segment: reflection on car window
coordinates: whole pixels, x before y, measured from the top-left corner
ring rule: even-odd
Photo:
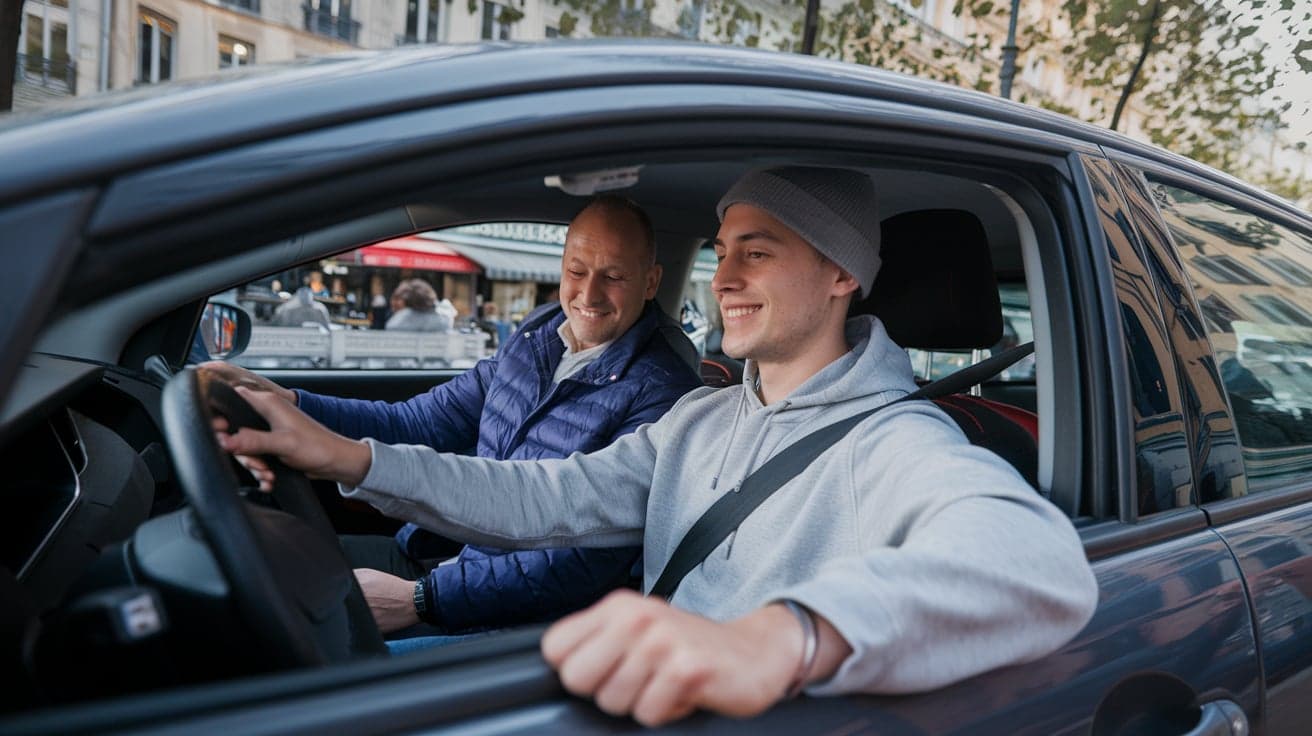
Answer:
[[[253,316],[250,345],[234,362],[255,369],[424,369],[465,368],[494,353],[533,309],[557,299],[565,226],[550,224],[523,223],[488,223],[387,240],[258,279],[238,289],[235,300]]]
[[[1312,470],[1312,238],[1229,205],[1161,183],[1154,183],[1154,193],[1199,301],[1239,432],[1250,491],[1277,487]]]
[[[997,354],[1010,348],[1034,341],[1033,327],[1028,294],[1024,286],[1019,284],[999,285],[1003,319],[1003,335],[998,344],[985,351],[981,359]],[[971,351],[928,351],[917,349],[907,349],[916,378],[921,381],[934,381],[949,375],[976,362]],[[1035,357],[1033,353],[1005,369],[989,382],[1008,382],[1033,383],[1035,375]]]

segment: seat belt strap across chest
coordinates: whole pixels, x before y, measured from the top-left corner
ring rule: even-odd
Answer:
[[[823,452],[836,444],[853,428],[878,411],[898,403],[925,398],[930,399],[960,391],[993,376],[1032,352],[1034,343],[1026,343],[956,372],[893,401],[835,422],[805,436],[772,457],[744,480],[736,491],[727,492],[708,508],[684,535],[648,594],[668,600],[686,575],[699,564],[762,503],[779,488],[800,474]]]

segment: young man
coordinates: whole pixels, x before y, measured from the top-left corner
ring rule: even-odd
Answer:
[[[664,414],[680,396],[701,385],[698,374],[671,343],[681,341],[688,352],[694,350],[677,326],[652,303],[660,278],[651,223],[641,208],[626,199],[611,196],[594,199],[570,222],[562,262],[561,303],[538,309],[492,359],[420,396],[395,404],[335,398],[282,388],[235,365],[207,363],[235,385],[254,385],[280,396],[328,427],[347,436],[423,445],[442,451],[469,452],[491,459],[540,459],[596,450]],[[568,548],[512,551],[485,546],[463,548],[454,563],[431,567],[422,561],[437,556],[436,540],[410,523],[398,533],[396,543],[384,537],[343,537],[343,544],[381,629],[390,634],[422,621],[432,626],[421,633],[455,634],[547,620],[584,607],[626,582],[641,549],[636,546],[596,549]]]
[[[873,414],[761,505],[680,584],[668,603],[620,592],[550,628],[541,648],[571,692],[592,696],[603,710],[658,725],[701,708],[732,715],[752,715],[804,687],[811,694],[916,692],[936,688],[996,667],[1039,658],[1065,643],[1085,625],[1096,607],[1097,586],[1071,523],[994,454],[970,445],[950,419],[929,402],[904,402]],[[272,453],[298,468],[341,482],[344,494],[468,540],[524,546],[579,544],[602,546],[643,542],[649,590],[684,534],[709,506],[779,451],[815,429],[897,399],[915,389],[908,358],[872,316],[845,319],[850,300],[869,291],[878,269],[879,220],[871,181],[857,171],[788,167],[749,173],[719,203],[721,226],[714,246],[721,263],[712,283],[725,321],[724,352],[748,359],[743,387],[691,393],[660,420],[591,455],[528,463],[502,463],[336,437],[280,402],[249,395],[274,428],[268,434],[243,430],[219,440],[232,453]]]

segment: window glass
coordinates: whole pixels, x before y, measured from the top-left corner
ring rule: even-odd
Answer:
[[[512,24],[521,17],[522,13],[509,6],[494,2],[485,1],[483,5],[481,38],[485,40],[510,40]]]
[[[59,65],[65,65],[69,62],[68,43],[68,26],[64,23],[52,22],[50,43],[46,50],[46,54],[49,59]]]
[[[1312,272],[1291,260],[1278,256],[1257,256],[1256,260],[1264,265],[1267,269],[1281,278],[1286,282],[1295,286],[1312,286]]]
[[[154,13],[143,9],[139,15],[138,32],[139,55],[136,82],[141,83],[153,83],[168,80],[172,75],[173,41],[176,30],[174,23]]]
[[[1153,183],[1154,193],[1199,301],[1240,437],[1250,492],[1284,486],[1305,478],[1312,467],[1312,238],[1240,209],[1167,184]]]
[[[420,43],[437,41],[437,35],[440,6],[439,0],[408,0],[405,31],[405,35],[398,40],[399,43]]]
[[[1263,279],[1252,270],[1244,266],[1241,262],[1224,255],[1207,256],[1203,255],[1196,255],[1191,260],[1195,268],[1206,273],[1214,280],[1224,283],[1265,285],[1267,281]]]
[[[231,37],[220,35],[218,47],[219,51],[218,64],[220,69],[243,66],[255,63],[255,50],[254,45]]]
[[[25,56],[26,64],[28,69],[39,73],[44,55],[43,46],[44,28],[42,18],[34,15],[25,15],[26,27],[25,40],[26,38]]]

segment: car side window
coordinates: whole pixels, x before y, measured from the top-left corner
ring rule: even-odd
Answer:
[[[1312,237],[1230,205],[1169,184],[1149,182],[1195,292],[1239,433],[1250,492],[1282,487],[1312,470]]]
[[[260,278],[224,294],[224,301],[244,308],[252,317],[251,339],[244,352],[231,360],[251,369],[463,369],[494,353],[534,308],[557,299],[565,226],[533,223],[487,223],[386,240]]]

